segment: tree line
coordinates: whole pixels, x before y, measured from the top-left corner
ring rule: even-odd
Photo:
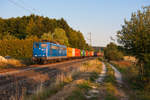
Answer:
[[[6,19],[0,18],[0,55],[4,56],[9,55],[11,55],[16,57],[20,56],[16,53],[20,52],[22,57],[25,55],[23,52],[29,52],[30,50],[30,54],[26,57],[31,57],[32,53],[32,45],[34,41],[38,41],[45,40],[51,41],[59,43],[63,45],[69,46],[75,48],[83,49],[87,50],[91,50],[91,48],[86,42],[83,35],[80,31],[75,30],[68,25],[68,24],[63,18],[59,19],[53,19],[46,17],[35,15],[33,14],[29,16],[18,17],[14,18],[10,18]],[[22,51],[24,50],[26,50],[22,48],[24,48],[27,46],[28,47],[28,51]],[[22,47],[20,43],[23,43],[21,44],[25,46],[23,47]],[[21,52],[17,50],[23,49]],[[30,41],[32,43],[27,43]],[[20,44],[20,48],[19,46]]]

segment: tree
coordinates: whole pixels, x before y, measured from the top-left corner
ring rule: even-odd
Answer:
[[[41,37],[42,40],[45,40],[52,41],[53,38],[51,32],[47,32],[49,33],[44,33]]]
[[[31,35],[32,36],[28,36],[24,39],[28,40],[39,41],[39,38],[37,36]]]
[[[35,34],[34,31],[36,24],[34,22],[33,18],[31,18],[27,26],[26,27],[26,31],[28,35],[32,35]]]
[[[61,28],[56,28],[53,34],[54,34],[53,39],[61,44],[63,44],[67,46],[69,45],[67,36],[66,35],[65,31]]]
[[[14,36],[19,39],[25,39],[29,37],[36,36],[39,38],[43,37],[44,35],[44,40],[46,36],[47,38],[46,39],[51,40],[52,36],[49,35],[54,35],[54,39],[52,40],[56,40],[55,39],[62,44],[68,45],[74,48],[85,49],[89,49],[89,46],[87,45],[82,33],[71,28],[68,24],[63,18],[59,19],[53,19],[46,17],[35,15],[33,14],[29,16],[18,17],[14,18],[10,18],[6,19],[0,18],[0,39],[1,39],[6,35],[9,33],[10,35]],[[50,32],[54,34],[46,34]]]
[[[118,38],[118,42],[123,45],[126,50],[127,50],[134,56],[138,59],[138,62],[140,66],[139,70],[141,78],[143,81],[145,76],[146,80],[149,80],[150,82],[150,75],[148,75],[150,72],[150,40],[150,7],[145,7],[140,11],[139,9],[136,13],[132,13],[131,18],[129,21],[125,20],[124,23],[124,25],[122,25],[122,29],[117,33]]]
[[[111,42],[111,43],[107,45],[107,46],[104,50],[104,55],[107,60],[108,58],[108,61],[113,60],[122,60],[123,58],[123,53],[119,51],[117,45]]]
[[[85,40],[81,32],[79,31],[77,31],[70,29],[70,31],[68,35],[69,41],[70,46],[76,48],[82,49],[86,49],[89,48],[89,45],[87,45]]]
[[[8,33],[7,35],[3,36],[3,38],[1,39],[6,40],[13,40],[17,39],[15,36],[11,35]]]
[[[1,17],[0,20],[0,33],[2,34],[4,31],[5,22],[4,21]]]

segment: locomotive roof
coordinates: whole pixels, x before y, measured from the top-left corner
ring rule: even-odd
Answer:
[[[33,42],[36,43],[42,43],[55,45],[61,47],[67,47],[64,45],[57,44],[50,42]]]

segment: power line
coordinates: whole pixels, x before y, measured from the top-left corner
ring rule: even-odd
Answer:
[[[22,3],[24,4],[22,5],[25,5],[29,8],[34,12],[37,13],[41,13],[39,14],[43,15],[40,10],[37,9],[24,2],[23,0],[17,0]]]
[[[16,6],[18,6],[18,7],[23,9],[31,13],[33,13],[31,10],[26,8],[22,5],[21,5],[13,0],[8,0],[8,1]]]

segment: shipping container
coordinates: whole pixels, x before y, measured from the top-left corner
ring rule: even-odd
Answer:
[[[97,56],[97,52],[94,52],[94,56]]]
[[[67,48],[67,57],[72,57],[73,56],[72,53],[72,48],[68,47]]]
[[[88,51],[86,49],[86,56],[88,56]]]
[[[92,52],[90,50],[89,52],[90,54],[88,55],[92,56]]]
[[[83,56],[86,56],[86,52],[87,51],[83,50]]]
[[[92,51],[90,51],[90,56],[94,56],[94,52]]]
[[[80,55],[83,56],[84,56],[84,50],[80,50]]]
[[[75,57],[75,48],[72,48],[72,57]]]
[[[75,57],[80,57],[80,49],[75,48]]]
[[[82,54],[81,52],[81,56],[86,56],[86,51],[85,50],[81,50]]]
[[[99,53],[98,51],[97,56],[100,56],[100,52]]]
[[[88,51],[88,56],[90,56],[90,51]]]

